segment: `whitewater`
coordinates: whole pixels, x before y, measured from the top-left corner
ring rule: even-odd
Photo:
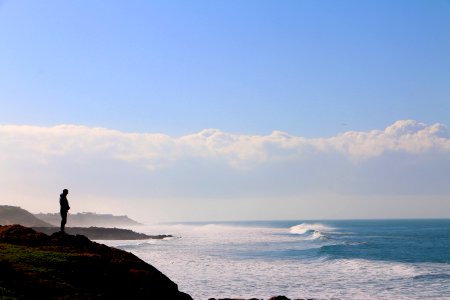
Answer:
[[[354,221],[284,221],[163,224],[132,228],[150,234],[170,234],[175,237],[162,240],[130,241],[106,241],[106,244],[131,252],[157,268],[178,284],[180,290],[189,293],[194,299],[225,298],[255,298],[266,299],[275,295],[284,295],[290,298],[340,299],[450,299],[450,220],[358,220]]]

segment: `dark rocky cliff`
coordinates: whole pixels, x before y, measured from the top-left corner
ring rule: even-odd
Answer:
[[[188,295],[179,291],[177,285],[155,268],[130,253],[93,242],[84,236],[55,233],[49,236],[19,225],[0,226],[0,299],[163,299],[184,300],[193,299]]]

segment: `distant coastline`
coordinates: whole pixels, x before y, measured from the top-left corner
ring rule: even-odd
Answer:
[[[110,214],[101,214],[90,212],[82,212],[84,213],[70,214],[68,218],[68,226],[77,227],[88,227],[92,226],[109,227],[139,226],[142,226],[143,224],[132,219],[125,215],[118,216]],[[38,213],[33,215],[37,218],[55,226],[59,226],[61,218],[59,213]]]
[[[66,227],[66,231],[70,234],[77,235],[83,235],[93,240],[133,240],[156,239],[162,239],[173,236],[170,235],[149,235],[137,232],[127,229],[116,228],[121,227],[141,226],[142,224],[126,216],[115,216],[111,214],[81,213],[69,215],[69,227]],[[59,231],[59,224],[61,220],[60,215],[56,213],[40,214],[32,214],[26,210],[16,206],[0,205],[0,225],[11,225],[18,224],[24,226],[33,228],[37,231],[50,235]]]

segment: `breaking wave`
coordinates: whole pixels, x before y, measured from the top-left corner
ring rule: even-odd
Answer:
[[[324,233],[326,233],[331,231],[335,229],[319,223],[304,223],[290,227],[289,232],[292,234],[304,236],[305,239],[308,240],[327,239],[330,238]]]

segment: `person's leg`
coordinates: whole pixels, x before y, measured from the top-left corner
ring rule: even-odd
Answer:
[[[65,226],[67,219],[67,212],[65,212],[61,211],[61,232],[65,232]]]

